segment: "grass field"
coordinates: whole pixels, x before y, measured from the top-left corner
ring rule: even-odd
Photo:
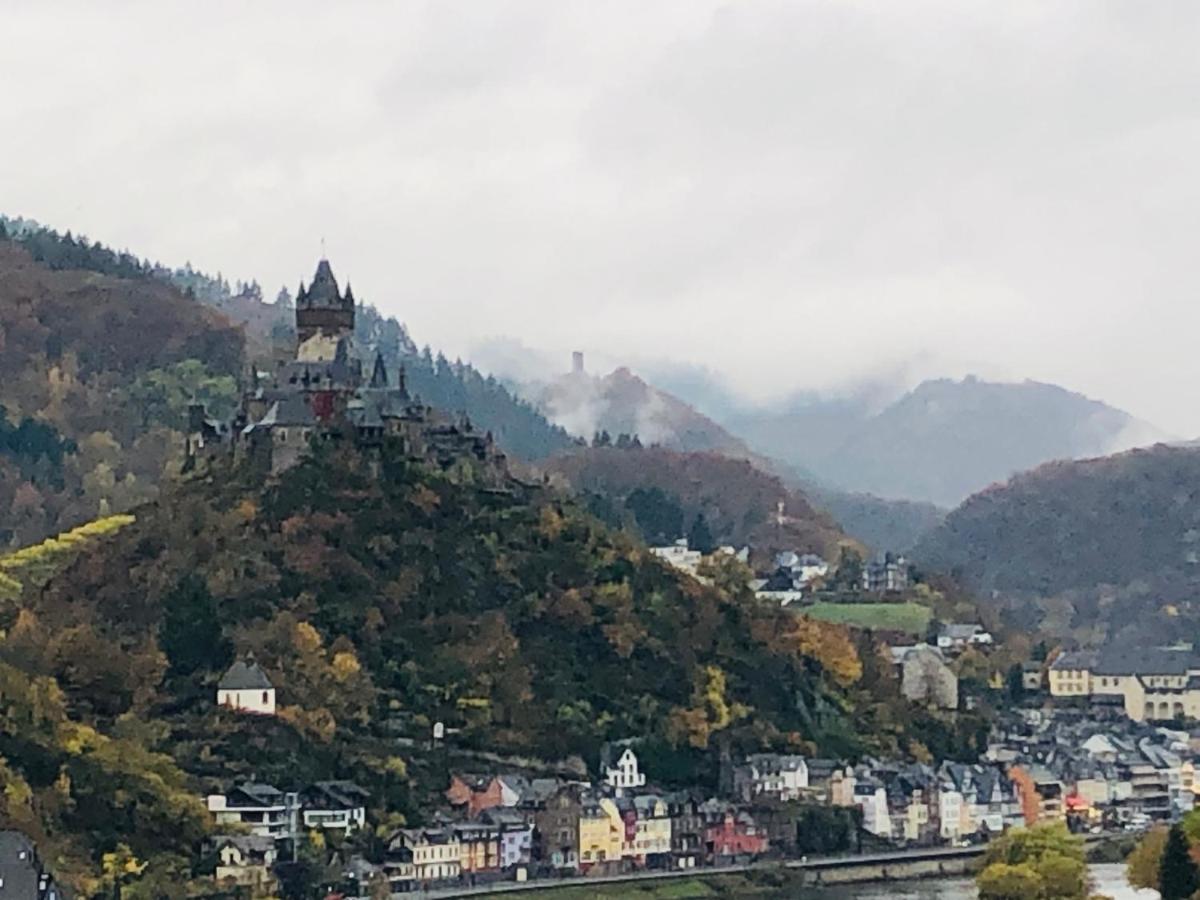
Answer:
[[[860,604],[819,602],[811,606],[803,607],[799,606],[793,607],[794,611],[825,621],[857,627],[902,631],[917,635],[924,634],[931,616],[931,609],[916,603],[876,603]]]

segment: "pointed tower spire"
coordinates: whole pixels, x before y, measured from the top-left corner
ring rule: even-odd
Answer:
[[[343,306],[352,309],[354,308],[355,302],[349,281],[347,281],[343,299]]]
[[[406,381],[406,367],[401,363],[398,372],[398,385],[397,389],[400,396],[404,402],[410,402],[410,397],[407,390]]]
[[[376,389],[385,389],[388,385],[388,378],[384,358],[381,351],[377,351],[373,371],[370,381],[370,387]]]

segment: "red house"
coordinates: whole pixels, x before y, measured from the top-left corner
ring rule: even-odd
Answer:
[[[760,831],[749,813],[728,808],[720,814],[708,819],[705,830],[706,849],[713,856],[759,855],[767,850],[766,830]]]
[[[499,779],[490,775],[454,774],[445,795],[451,806],[464,807],[468,818],[474,818],[484,810],[502,805],[503,801],[503,787]]]

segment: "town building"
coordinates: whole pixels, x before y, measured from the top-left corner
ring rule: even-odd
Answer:
[[[784,802],[799,800],[809,790],[809,773],[806,761],[802,756],[773,754],[757,754],[749,757],[734,769],[734,795],[744,802],[751,802],[761,799],[769,799]]]
[[[768,843],[765,831],[759,829],[749,810],[739,809],[730,804],[715,800],[711,800],[701,805],[701,812],[705,820],[705,841],[707,850],[715,860],[758,856],[767,851]]]
[[[876,593],[903,592],[909,588],[909,572],[908,563],[905,557],[887,553],[881,558],[872,561],[863,566],[862,575],[862,586],[865,591]]]
[[[274,715],[276,710],[276,693],[273,685],[263,669],[254,660],[252,656],[244,660],[237,660],[220,679],[217,688],[217,704],[241,712],[265,715]]]
[[[462,873],[461,849],[458,837],[451,828],[423,828],[419,829],[402,829],[394,833],[388,840],[384,867],[389,875],[389,881],[421,885],[458,878]]]
[[[271,837],[251,834],[243,835],[222,835],[214,839],[212,844],[217,856],[215,878],[218,883],[230,883],[239,887],[250,888],[252,893],[270,893],[276,881],[271,871],[277,860],[276,841]]]
[[[626,741],[607,745],[603,748],[601,762],[605,783],[619,792],[644,787],[646,783],[646,775],[640,771],[638,758],[632,746]]]
[[[1037,692],[1043,689],[1045,681],[1045,673],[1041,663],[1033,661],[1027,661],[1022,664],[1021,668],[1022,688],[1027,692]]]
[[[23,833],[13,830],[0,830],[0,897],[4,900],[64,900],[64,896],[51,874],[44,868],[33,842]]]
[[[575,870],[579,864],[579,841],[581,837],[582,785],[562,785],[546,799],[543,808],[534,813],[535,834],[534,838],[538,857],[556,870]]]
[[[484,821],[462,823],[455,823],[450,828],[458,842],[460,854],[460,869],[463,874],[474,874],[499,871],[501,867],[500,846],[500,832],[498,827]]]
[[[216,794],[207,796],[207,807],[217,826],[241,825],[251,834],[276,839],[291,838],[299,832],[300,812],[300,802],[298,793],[285,793],[270,785],[252,782],[248,782],[234,787],[225,794]]]
[[[754,586],[756,598],[785,606],[800,602],[804,595],[804,587],[793,573],[789,569],[781,568],[772,573],[769,577],[758,582]]]
[[[527,815],[517,810],[500,807],[494,807],[484,811],[479,817],[481,822],[495,828],[498,834],[499,850],[499,865],[501,869],[507,871],[520,866],[526,866],[531,863],[534,843],[534,826],[528,819]]]
[[[937,636],[937,647],[944,652],[956,652],[973,646],[991,646],[994,641],[993,636],[980,624],[970,624],[948,623],[940,627]]]
[[[681,538],[670,545],[650,548],[652,554],[670,566],[694,576],[697,574],[703,555],[699,550],[690,550],[687,538]]]
[[[798,554],[793,551],[784,551],[776,554],[775,563],[777,569],[784,569],[790,573],[798,587],[802,589],[808,587],[814,582],[827,576],[830,569],[829,563],[820,556],[812,553]]]
[[[651,794],[639,794],[631,799],[634,815],[634,831],[632,845],[624,855],[633,857],[638,864],[654,867],[667,867],[672,849],[672,822],[668,806],[664,798]]]
[[[1200,658],[1188,647],[1107,647],[1094,651],[1073,651],[1061,653],[1051,664],[1048,672],[1050,693],[1055,699],[1092,698],[1094,702],[1114,701],[1135,721],[1162,721],[1183,718],[1200,718]]]
[[[683,791],[665,796],[671,821],[671,868],[690,869],[703,864],[706,858],[706,845],[705,822],[700,810],[701,802],[691,792]]]
[[[581,801],[577,847],[580,868],[586,870],[598,865],[616,862],[621,859],[625,838],[625,822],[617,807],[614,799],[589,793]]]
[[[366,806],[370,799],[369,792],[350,781],[325,781],[315,783],[300,792],[303,824],[306,829],[336,830],[347,833],[363,827],[366,821]]]

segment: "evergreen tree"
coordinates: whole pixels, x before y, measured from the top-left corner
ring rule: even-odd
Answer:
[[[845,590],[856,590],[861,586],[864,563],[861,555],[856,549],[847,546],[842,548],[836,568],[834,583]]]
[[[172,675],[189,675],[201,670],[218,670],[228,665],[232,657],[232,646],[223,633],[215,602],[203,577],[191,572],[182,578],[164,601],[165,610],[159,637],[161,649],[166,654]]]
[[[1187,900],[1200,889],[1200,875],[1189,854],[1189,844],[1185,833],[1178,823],[1170,828],[1159,869],[1159,890],[1164,900]]]
[[[689,548],[705,554],[711,553],[715,548],[715,542],[714,538],[703,513],[699,513],[695,519],[688,536]]]

